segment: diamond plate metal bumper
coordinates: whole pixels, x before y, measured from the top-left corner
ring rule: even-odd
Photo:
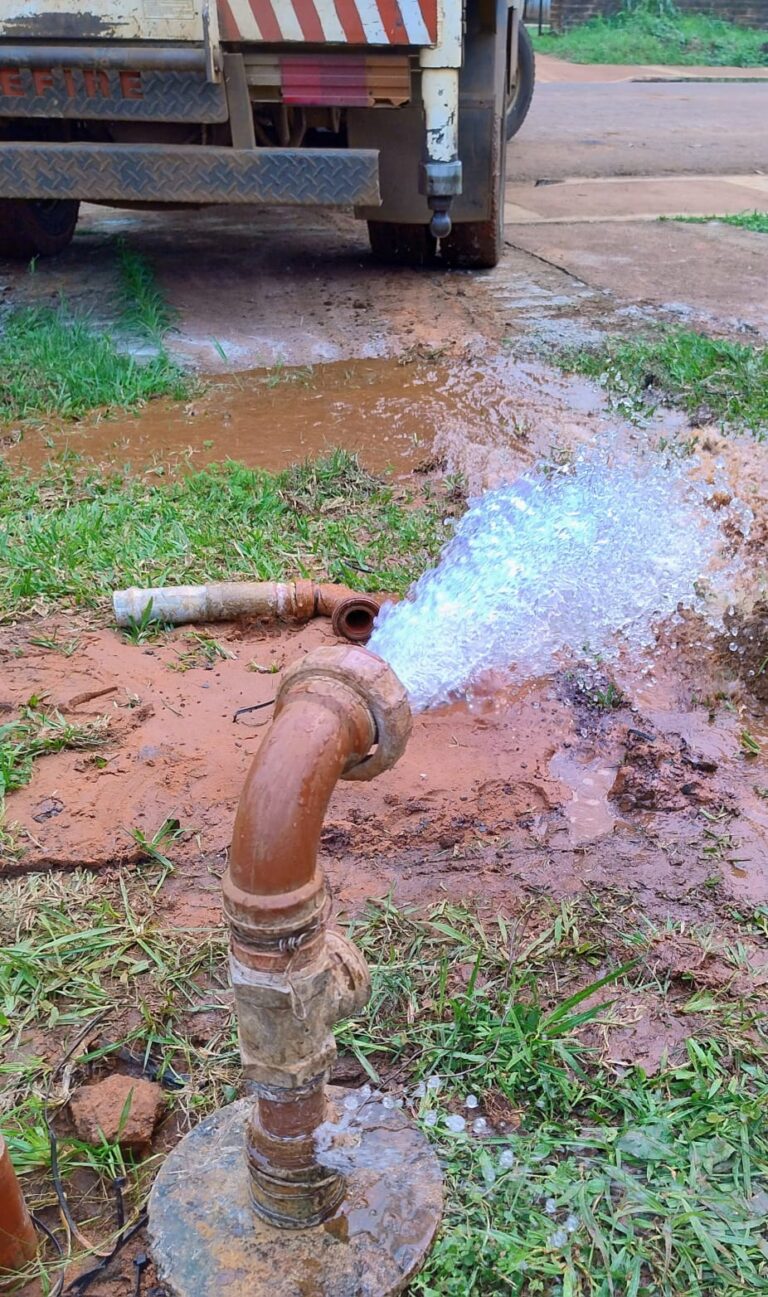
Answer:
[[[268,149],[240,150],[220,147],[9,142],[0,144],[0,198],[52,199],[67,198],[97,201],[184,202],[199,204],[251,203],[320,206],[376,205],[380,203],[377,150]]]
[[[229,118],[224,84],[208,82],[203,73],[168,70],[126,70],[122,68],[88,68],[76,75],[72,68],[60,66],[11,69],[5,66],[6,53],[0,53],[0,91],[5,71],[5,88],[12,87],[13,94],[0,94],[0,117],[24,118],[29,117],[104,120],[150,120],[166,122],[188,121],[202,123],[224,122]]]

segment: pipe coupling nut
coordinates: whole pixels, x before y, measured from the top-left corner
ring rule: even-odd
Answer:
[[[243,1065],[246,1078],[261,1085],[289,1089],[299,1088],[330,1068],[336,1056],[336,1046],[333,1028],[338,1022],[362,1009],[370,995],[370,975],[363,956],[345,936],[332,930],[326,930],[322,942],[306,963],[300,964],[301,951],[280,971],[253,969],[243,964],[233,954],[230,961]]]
[[[340,776],[347,780],[369,780],[395,765],[405,749],[412,727],[412,716],[404,686],[386,662],[360,645],[321,647],[286,669],[274,708],[276,716],[292,690],[330,680],[347,688],[367,709],[373,721],[375,734],[375,745],[369,753],[353,759],[353,763]]]

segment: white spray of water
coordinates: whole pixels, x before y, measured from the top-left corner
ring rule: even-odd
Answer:
[[[705,572],[716,549],[720,533],[703,488],[693,489],[680,472],[656,457],[628,465],[612,465],[605,455],[591,452],[565,470],[526,475],[514,483],[490,491],[470,504],[436,565],[419,579],[405,601],[383,607],[367,647],[388,661],[405,686],[415,711],[465,696],[488,671],[505,672],[512,681],[551,673],[565,656],[577,656],[586,648],[610,658],[619,641],[638,652],[652,645],[655,626],[680,608],[696,603],[695,580]]]

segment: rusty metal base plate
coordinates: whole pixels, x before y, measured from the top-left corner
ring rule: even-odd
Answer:
[[[160,1276],[176,1297],[358,1297],[389,1297],[402,1292],[426,1259],[442,1215],[442,1178],[438,1162],[426,1138],[401,1110],[385,1107],[377,1097],[360,1100],[360,1092],[332,1087],[329,1093],[341,1134],[326,1156],[348,1172],[347,1196],[337,1212],[320,1226],[298,1231],[273,1228],[255,1215],[250,1201],[244,1139],[250,1101],[242,1099],[204,1120],[170,1153],[157,1178],[149,1201],[149,1226],[152,1254]]]

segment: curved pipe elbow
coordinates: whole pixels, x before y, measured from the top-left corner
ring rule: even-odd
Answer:
[[[301,691],[291,694],[266,735],[247,776],[236,814],[228,877],[228,897],[236,890],[244,898],[259,898],[262,910],[289,918],[292,912],[314,908],[324,885],[318,875],[317,856],[321,831],[330,797],[337,782],[352,757],[363,758],[375,740],[372,720],[363,707],[345,709],[334,699]]]
[[[275,716],[249,771],[237,810],[228,872],[224,884],[225,905],[238,946],[272,944],[313,925],[325,906],[325,882],[317,859],[322,828],[330,797],[339,778],[369,778],[394,764],[404,750],[412,720],[403,688],[387,664],[363,648],[321,648],[287,671],[277,701]]]

